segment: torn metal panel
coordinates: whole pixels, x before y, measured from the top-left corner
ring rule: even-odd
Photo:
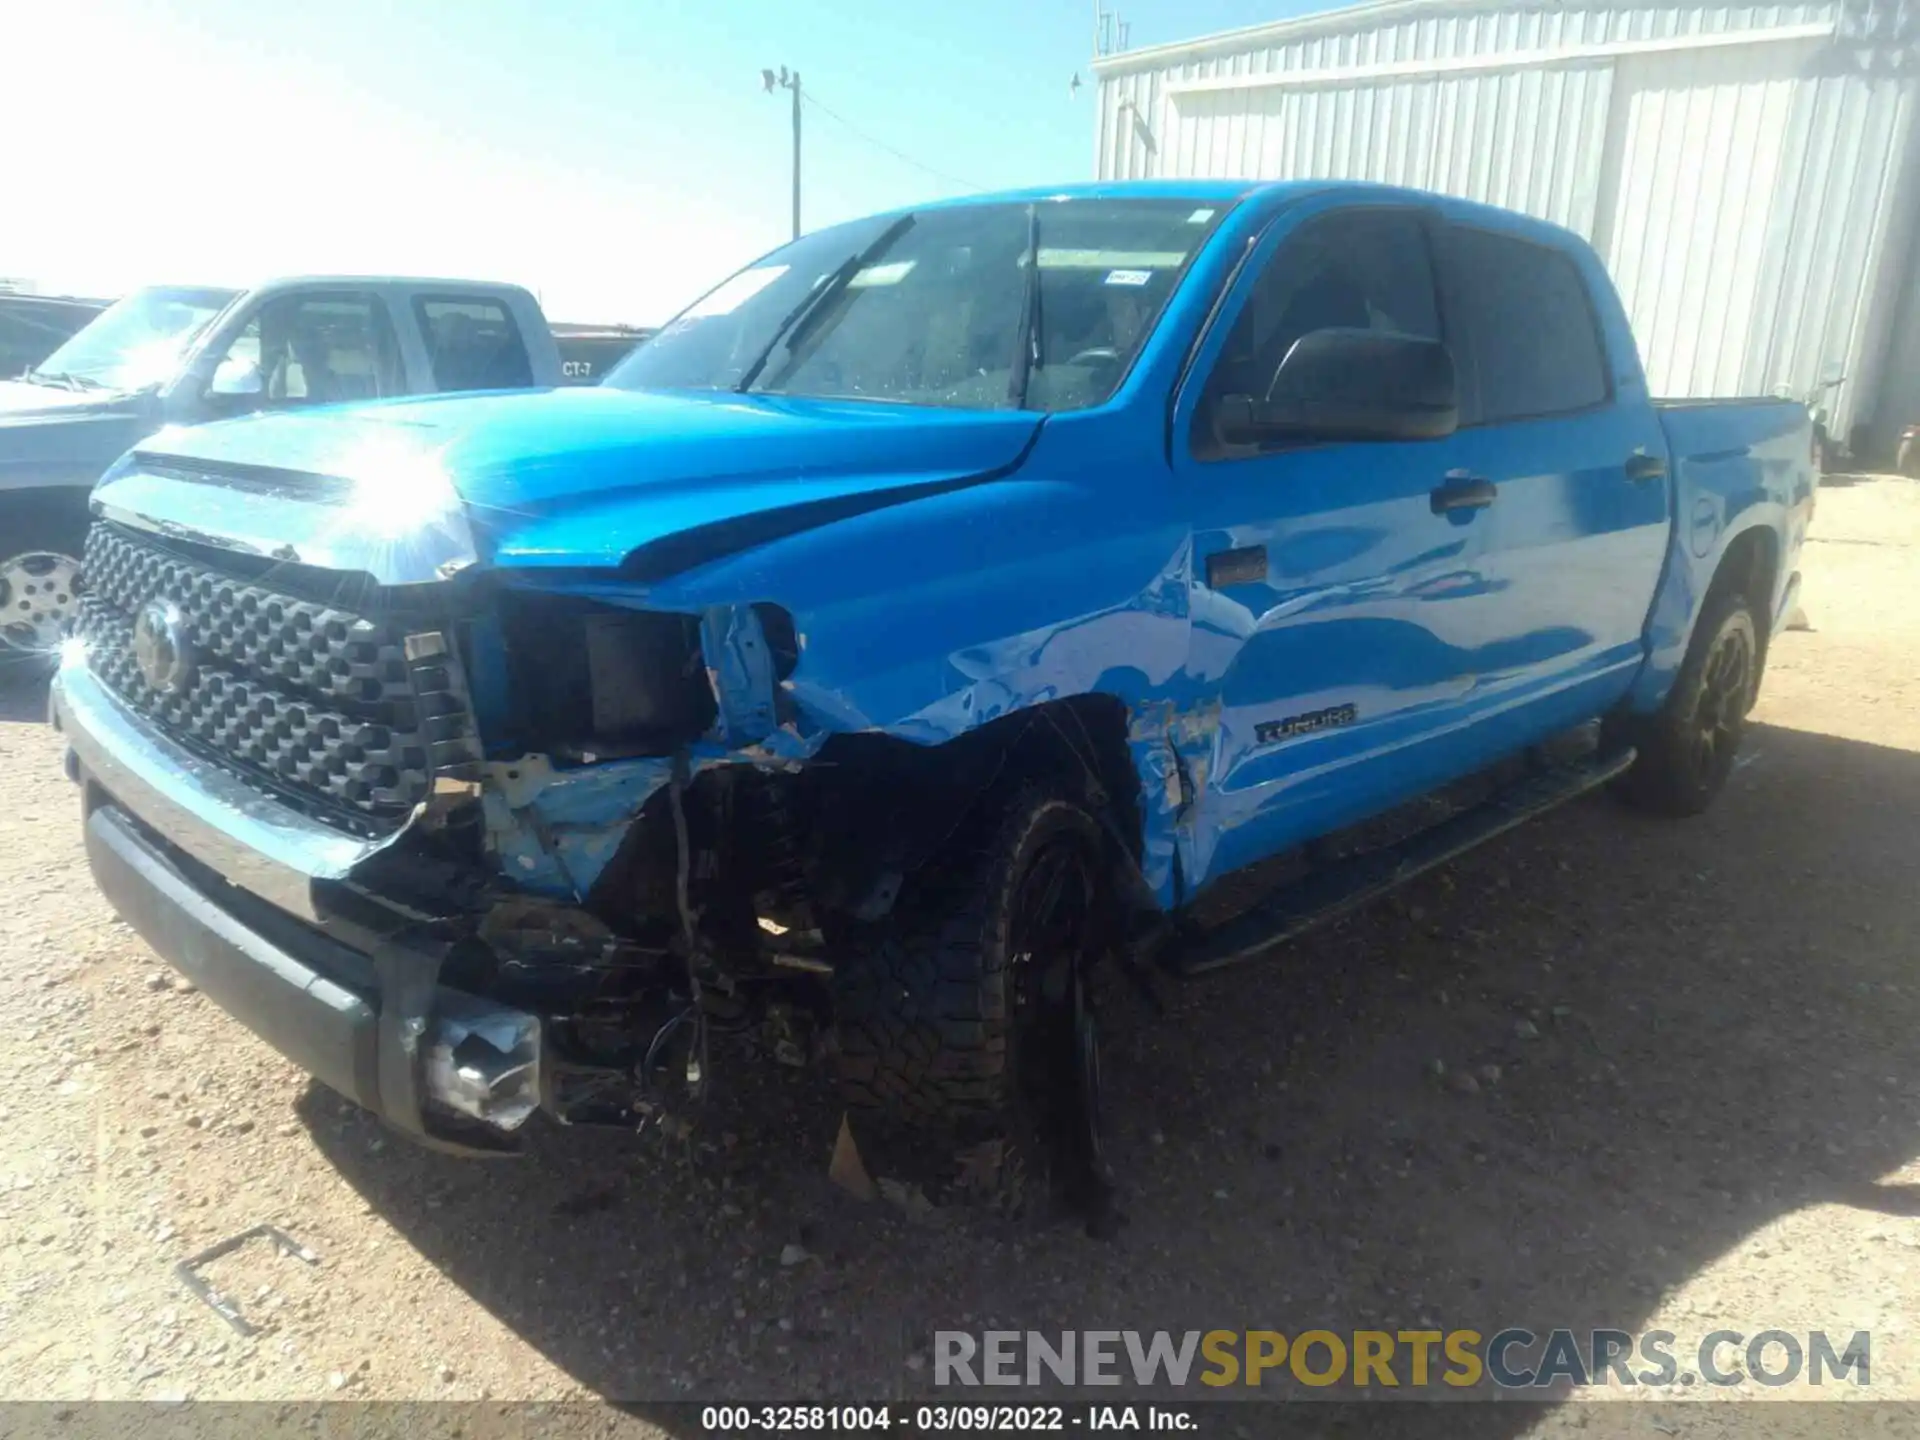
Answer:
[[[1131,742],[1130,747],[1141,782],[1141,807],[1144,830],[1141,861],[1143,879],[1163,909],[1177,904],[1181,881],[1176,832],[1179,814],[1186,804],[1186,788],[1181,777],[1175,752],[1156,737]]]
[[[483,814],[489,847],[499,858],[502,873],[525,890],[558,898],[584,899],[615,856],[647,803],[671,782],[672,757],[649,757],[557,769],[545,755],[530,755],[511,762],[494,762],[484,767]],[[785,767],[810,759],[827,737],[822,733],[805,734],[791,723],[772,731],[755,744],[735,749],[703,741],[689,749],[689,776],[727,763]]]
[[[528,755],[511,762],[494,762],[484,767],[483,816],[489,846],[499,858],[503,874],[526,890],[557,897],[583,898],[617,852],[629,828],[649,800],[671,777],[671,760],[655,757],[557,770],[545,755]]]
[[[1212,844],[1199,820],[1201,811],[1196,802],[1204,792],[1220,727],[1221,708],[1217,700],[1184,711],[1167,701],[1136,708],[1129,729],[1128,743],[1141,784],[1143,878],[1163,909],[1173,909],[1186,899],[1185,887],[1205,871]]]
[[[701,621],[701,644],[718,711],[713,738],[725,745],[751,744],[763,739],[775,728],[775,667],[759,615],[748,605],[733,605],[708,608]]]

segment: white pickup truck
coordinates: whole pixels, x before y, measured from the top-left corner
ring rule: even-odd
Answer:
[[[391,277],[310,276],[275,280],[246,289],[160,286],[134,291],[111,306],[41,363],[16,379],[0,380],[0,660],[49,654],[72,621],[90,488],[114,460],[162,427],[349,401],[440,392],[549,387],[563,383],[561,355],[536,298],[522,287],[469,280]]]

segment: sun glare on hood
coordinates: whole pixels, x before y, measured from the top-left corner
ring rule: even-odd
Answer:
[[[372,435],[356,443],[332,468],[349,484],[330,539],[357,542],[398,558],[446,554],[451,544],[464,549],[469,533],[460,499],[437,451],[398,437]]]

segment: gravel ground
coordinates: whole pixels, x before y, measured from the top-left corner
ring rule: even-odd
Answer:
[[[1864,478],[1829,482],[1806,558],[1808,630],[1780,638],[1743,765],[1712,815],[1686,824],[1652,823],[1596,796],[1533,824],[1259,966],[1170,991],[1165,1022],[1121,1006],[1108,1057],[1114,1158],[1129,1187],[1118,1240],[921,1218],[843,1198],[824,1178],[838,1117],[818,1076],[723,1071],[712,1113],[690,1145],[539,1127],[529,1160],[496,1166],[418,1151],[314,1085],[169,973],[93,893],[42,697],[16,689],[0,711],[0,1396],[50,1399],[674,1399],[915,1396],[932,1390],[925,1351],[932,1329],[1473,1327],[1873,1331],[1873,1396],[1920,1398],[1920,1052],[1920,922],[1920,485]],[[253,1244],[210,1269],[265,1330],[243,1341],[175,1282],[178,1259],[261,1220],[282,1224],[320,1257],[313,1266]],[[1475,1407],[1458,1434],[1585,1427],[1597,1409]],[[1663,1406],[1660,1433],[1751,1433],[1755,1406]],[[1777,1406],[1780,1433],[1831,1434],[1824,1407]]]

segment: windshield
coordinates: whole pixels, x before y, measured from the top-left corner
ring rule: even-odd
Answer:
[[[210,321],[231,302],[237,292],[215,289],[165,287],[139,290],[114,303],[26,375],[27,379],[82,388],[131,392],[162,382],[172,374],[185,350]]]
[[[1063,199],[956,206],[854,222],[806,236],[758,261],[709,292],[608,374],[603,384],[626,389],[719,389],[981,409],[1067,410],[1098,404],[1119,384],[1192,258],[1226,207],[1165,199]],[[1039,285],[1028,286],[1029,258],[1037,249]]]

